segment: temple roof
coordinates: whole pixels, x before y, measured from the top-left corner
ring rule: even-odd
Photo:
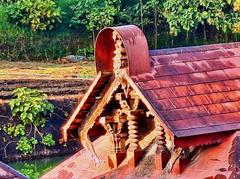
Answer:
[[[184,137],[240,129],[240,42],[234,42],[236,43],[219,44],[167,49],[157,50],[150,51],[150,58],[152,69],[150,73],[139,74],[135,76],[131,76],[134,81],[147,99],[152,105],[160,117],[173,133],[178,137]]]
[[[194,158],[186,169],[182,174],[177,176],[166,172],[155,169],[154,162],[154,155],[151,148],[154,148],[154,145],[150,147],[147,154],[143,157],[139,163],[139,165],[134,168],[130,167],[123,162],[120,168],[106,172],[108,168],[106,165],[107,152],[107,148],[104,146],[111,146],[106,136],[101,137],[95,141],[94,140],[94,145],[102,161],[102,166],[98,168],[94,164],[93,160],[91,160],[91,154],[84,150],[78,152],[63,162],[55,168],[47,173],[41,177],[41,179],[58,178],[58,179],[73,178],[79,178],[80,175],[82,179],[83,178],[103,178],[136,178],[140,179],[145,178],[159,178],[159,177],[171,179],[171,178],[176,179],[195,178],[193,177],[199,176],[199,178],[213,178],[218,175],[227,177],[231,176],[240,177],[238,172],[240,166],[238,158],[239,154],[239,144],[240,132],[236,130],[236,132],[227,137],[221,145],[207,146],[203,147],[200,153],[197,153]]]

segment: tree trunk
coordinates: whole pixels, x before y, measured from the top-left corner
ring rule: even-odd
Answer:
[[[224,35],[225,37],[225,43],[229,42],[228,41],[228,33],[226,31]]]
[[[142,32],[143,30],[143,4],[142,0],[139,1],[140,5],[140,14],[141,26]]]
[[[155,36],[154,34],[155,41],[155,45],[154,43],[155,46],[155,49],[157,49],[158,37],[158,33],[157,20],[157,10],[155,7],[154,12],[154,28],[155,34],[154,32]]]
[[[92,43],[94,49],[95,47],[95,33],[93,29],[92,31]]]
[[[207,39],[206,30],[206,24],[204,22],[203,29],[204,37],[204,41],[205,43]]]
[[[189,40],[189,31],[187,31],[186,36],[186,44],[188,44]]]

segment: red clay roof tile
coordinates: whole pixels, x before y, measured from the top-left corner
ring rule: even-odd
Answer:
[[[174,82],[176,85],[174,86],[188,85],[193,83],[193,81],[189,76],[188,74],[184,74],[182,75],[176,75],[171,77]]]
[[[143,79],[138,76],[133,78],[140,88],[143,93],[149,100],[167,125],[177,137],[183,137],[217,132],[240,129],[240,42],[234,43],[220,44],[192,47],[188,47],[150,51],[152,62],[152,71],[148,76]]]
[[[194,69],[193,72],[202,72],[212,70],[212,67],[205,61],[198,61],[194,62],[187,62],[187,65],[192,69]]]
[[[159,108],[161,110],[170,110],[176,108],[169,100],[170,99],[160,99],[162,100],[158,100],[157,99],[156,104]]]
[[[195,93],[193,94],[204,94],[212,92],[211,88],[207,85],[209,84],[197,84],[196,85],[192,85],[190,86],[191,90]]]
[[[175,97],[175,96],[171,91],[169,88],[161,88],[159,89],[151,90],[147,92],[148,94],[154,97],[154,99],[162,99],[166,98]]]
[[[177,109],[178,108],[191,107],[192,105],[192,104],[188,98],[186,97],[181,97],[177,98],[173,98],[169,100],[174,104],[174,107],[175,105]]]
[[[213,92],[218,92],[229,91],[230,90],[226,84],[225,85],[224,81],[220,81],[222,82],[215,82],[206,84],[211,88],[212,93]]]
[[[188,96],[189,95],[193,95],[194,93],[192,89],[188,86],[175,86],[177,87],[172,87],[171,90],[177,97]]]
[[[228,80],[229,79],[227,75],[225,74],[223,70],[219,70],[215,71],[211,71],[207,72],[207,74],[210,80],[213,81],[217,81]]]
[[[240,79],[236,80],[234,80],[224,81],[224,82],[228,89],[229,88],[231,90],[240,90]]]
[[[231,69],[225,69],[224,71],[228,76],[230,79],[239,79],[240,77],[240,72],[239,74],[240,68],[233,68]]]
[[[174,62],[174,58],[170,55],[162,55],[160,59],[159,56],[152,56],[152,58],[156,63],[154,64],[159,64],[163,65],[166,64],[170,64]]]

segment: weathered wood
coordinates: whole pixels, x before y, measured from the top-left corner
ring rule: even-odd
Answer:
[[[158,121],[156,121],[155,124],[155,129],[157,137],[156,138],[156,143],[158,147],[157,148],[158,151],[161,152],[165,150],[167,150],[166,143],[166,141],[164,140],[166,140],[164,128],[162,127]]]
[[[114,53],[113,62],[113,68],[116,77],[121,76],[121,74],[127,73],[125,72],[127,71],[123,69],[127,67],[127,59],[126,50],[124,49],[124,45],[120,35],[115,31],[113,31],[113,37],[115,45],[115,49],[113,53]]]
[[[104,125],[110,123],[110,122],[114,122],[114,117],[112,116],[103,116],[105,117],[100,117],[99,120],[100,123]]]
[[[157,147],[155,157],[155,168],[159,170],[163,170],[167,164],[171,156],[171,155],[166,145],[166,140],[164,128],[161,125],[157,119],[155,119],[155,123],[156,141]]]
[[[188,148],[184,149],[182,149],[180,154],[178,153],[176,153],[178,156],[174,162],[172,167],[171,172],[174,175],[178,175],[182,173],[186,168],[190,162],[190,157]]]
[[[137,121],[135,116],[128,116],[127,118],[128,122],[129,138],[130,145],[129,146],[128,150],[132,152],[132,151],[137,150],[139,146],[138,145],[139,140],[138,138]]]
[[[100,79],[101,79],[102,75],[100,71],[97,76],[89,88],[81,101],[77,107],[74,111],[74,112],[68,120],[64,125],[61,130],[62,130],[62,135],[63,141],[67,142],[67,131],[70,126],[78,114],[81,109],[84,105],[85,103],[88,99],[92,91],[95,87]]]
[[[109,84],[103,92],[103,98],[97,103],[94,106],[84,121],[81,127],[79,127],[79,136],[80,140],[83,145],[85,149],[92,153],[95,161],[96,165],[100,166],[100,162],[98,156],[97,156],[95,151],[90,140],[89,139],[88,135],[88,131],[92,128],[96,120],[101,114],[104,109],[105,105],[109,102],[112,97],[113,94],[118,87],[119,85],[119,81],[118,79],[114,79],[114,81],[110,81]]]
[[[116,93],[115,96],[116,101],[117,100],[121,100],[125,99],[125,94],[123,93]]]

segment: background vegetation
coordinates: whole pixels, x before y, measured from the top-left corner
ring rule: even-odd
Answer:
[[[4,154],[7,158],[7,147],[12,143],[16,143],[16,149],[20,151],[25,155],[30,153],[35,152],[36,145],[40,143],[48,147],[54,146],[55,142],[51,133],[44,133],[40,132],[42,128],[44,128],[47,122],[47,118],[54,110],[54,106],[46,100],[47,95],[38,90],[22,87],[24,88],[16,88],[13,92],[13,99],[11,99],[9,103],[12,113],[12,119],[15,120],[0,126],[0,130],[2,130],[7,134],[10,139],[18,139],[16,140],[9,140],[4,147]]]
[[[83,0],[5,0],[0,0],[0,59],[7,60],[45,60],[53,60],[70,54],[81,55],[88,49],[93,46],[97,32],[102,28],[109,26],[132,24],[138,25],[147,35],[150,44],[150,48],[156,48],[171,47],[212,43],[235,41],[239,40],[240,24],[240,13],[239,15],[240,4],[240,0],[187,0],[183,1],[177,0]]]

